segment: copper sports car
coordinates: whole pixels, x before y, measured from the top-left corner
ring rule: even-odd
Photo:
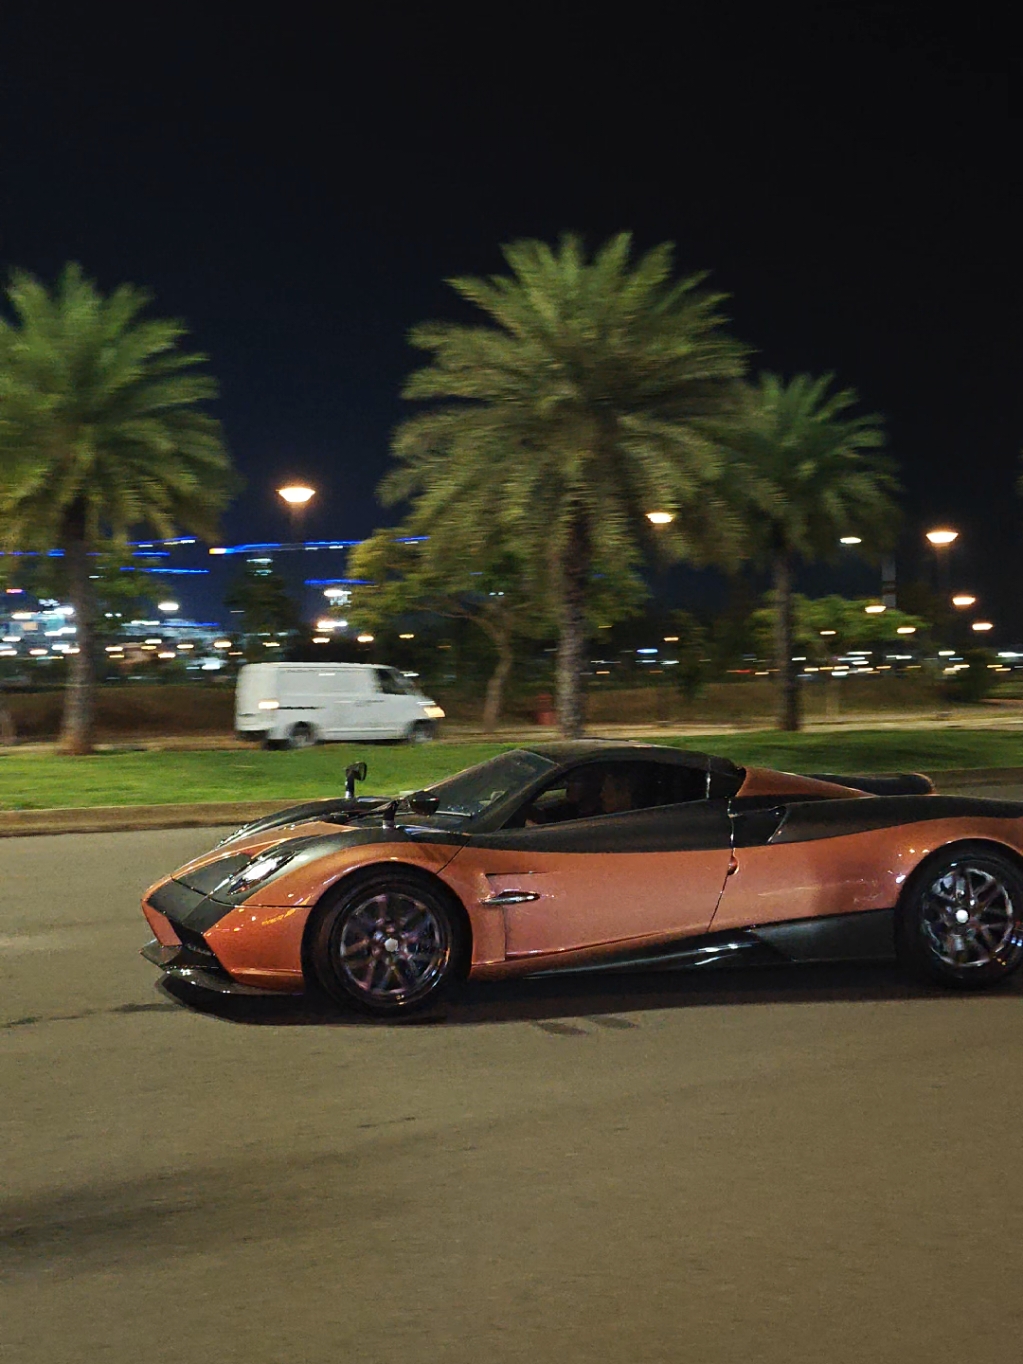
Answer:
[[[251,824],[147,891],[142,908],[156,937],[142,953],[170,976],[226,993],[300,992],[312,985],[338,1001],[380,1015],[404,1014],[434,1001],[455,982],[583,971],[707,967],[715,963],[896,959],[919,976],[968,989],[1004,980],[1023,960],[1023,804],[935,794],[927,777],[801,777],[662,746],[579,741],[513,749],[404,799],[355,798],[355,779],[365,777],[365,764],[349,767],[346,797],[297,806]]]

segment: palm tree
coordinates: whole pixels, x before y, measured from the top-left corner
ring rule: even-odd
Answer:
[[[60,750],[71,755],[91,752],[94,607],[89,558],[102,548],[124,544],[133,529],[166,537],[182,531],[210,536],[235,483],[218,421],[200,406],[217,394],[214,380],[196,369],[205,357],[178,349],[185,329],[175,321],[142,319],[148,295],[126,284],[105,297],[76,264],[67,264],[52,291],[31,275],[16,272],[7,293],[14,320],[0,318],[0,535],[8,549],[59,549],[64,555],[70,601],[75,613],[77,654],[70,657]]]
[[[776,664],[780,681],[778,728],[797,731],[801,722],[797,673],[793,665],[793,576],[798,561],[810,562],[835,556],[841,535],[859,534],[875,552],[890,544],[898,519],[892,496],[898,488],[890,463],[875,453],[885,444],[880,417],[847,415],[858,399],[852,388],[829,393],[834,376],[798,375],[787,384],[775,374],[762,374],[756,384],[744,386],[741,405],[727,438],[738,459],[732,481],[746,499],[750,530],[757,556],[772,567],[774,586]]]
[[[503,248],[510,275],[449,280],[459,295],[487,315],[480,324],[431,323],[414,329],[409,340],[432,357],[405,385],[405,397],[436,404],[401,423],[392,446],[399,463],[380,488],[385,501],[413,500],[417,522],[430,528],[458,519],[466,533],[503,540],[527,564],[538,600],[553,598],[559,628],[558,705],[561,728],[570,737],[582,728],[581,678],[589,608],[599,587],[596,565],[602,561],[630,570],[656,546],[646,513],[661,509],[675,514],[656,547],[667,557],[725,554],[736,527],[715,487],[724,464],[713,423],[727,409],[734,380],[744,372],[746,350],[723,330],[722,296],[701,289],[702,275],[672,282],[672,247],[664,244],[631,261],[631,236],[623,232],[588,258],[578,237],[565,235],[556,248],[532,239]]]

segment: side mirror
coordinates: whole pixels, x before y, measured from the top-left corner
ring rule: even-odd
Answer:
[[[415,814],[427,816],[432,815],[437,811],[440,802],[438,797],[427,792],[421,790],[413,793],[406,799],[406,805],[409,811]]]
[[[355,799],[355,784],[365,780],[367,775],[367,763],[363,762],[351,764],[346,768],[346,777],[345,794],[347,799]]]

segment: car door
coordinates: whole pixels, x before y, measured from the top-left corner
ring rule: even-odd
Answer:
[[[706,932],[715,913],[729,869],[731,829],[726,799],[703,798],[564,819],[547,824],[527,824],[471,838],[456,860],[459,878],[473,881],[468,889],[483,909],[503,916],[506,960],[550,957],[583,949],[611,950],[640,942],[664,941]]]
[[[355,739],[379,739],[387,736],[388,732],[385,709],[387,699],[380,691],[375,668],[364,665],[350,665],[345,671],[345,712],[347,719],[348,729],[344,737]]]

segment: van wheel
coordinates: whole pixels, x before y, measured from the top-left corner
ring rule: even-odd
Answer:
[[[415,721],[408,731],[407,740],[409,744],[416,745],[431,742],[435,737],[435,726],[429,721]]]
[[[291,749],[303,749],[313,746],[316,741],[315,732],[310,725],[300,722],[292,727],[287,738],[287,747]]]

